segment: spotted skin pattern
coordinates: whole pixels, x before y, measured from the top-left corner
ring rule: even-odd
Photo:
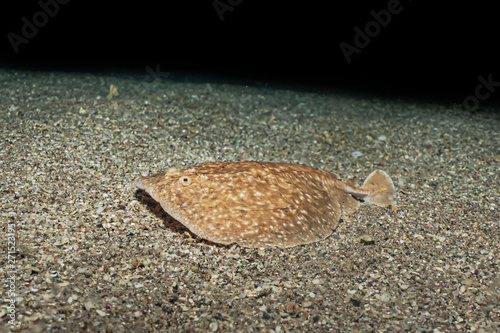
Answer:
[[[135,181],[136,186],[144,190],[163,207],[168,214],[183,224],[192,232],[198,236],[216,243],[225,244],[235,243],[243,247],[289,247],[321,240],[329,236],[336,227],[341,217],[355,213],[360,203],[356,198],[382,206],[394,203],[394,187],[389,177],[382,171],[377,170],[368,177],[363,187],[357,189],[353,180],[340,181],[335,174],[305,166],[296,164],[257,162],[215,162],[179,170],[172,168],[166,172],[141,178]]]

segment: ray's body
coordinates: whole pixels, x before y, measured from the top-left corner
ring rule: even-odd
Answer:
[[[360,206],[358,199],[382,206],[393,204],[395,193],[392,181],[385,172],[378,170],[374,171],[360,188],[356,187],[354,180],[340,181],[337,175],[328,172],[297,164],[254,162],[215,162],[179,170],[172,168],[166,172],[141,178],[135,181],[136,186],[144,190],[160,203],[165,211],[200,237],[217,243],[226,244],[236,243],[244,247],[254,247],[269,246],[288,247],[317,241],[325,238],[331,234],[342,216],[351,214]]]

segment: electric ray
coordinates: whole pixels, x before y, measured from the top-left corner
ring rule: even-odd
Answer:
[[[243,247],[259,247],[268,246],[289,247],[321,240],[330,235],[337,225],[342,216],[352,214],[360,206],[360,200],[380,206],[392,205],[395,201],[395,190],[392,180],[385,172],[377,170],[369,175],[362,187],[356,187],[355,180],[340,181],[337,175],[328,172],[297,164],[258,162],[215,162],[178,170],[172,167],[167,172],[144,177],[135,181],[136,186],[144,190],[154,199],[160,203],[164,210],[198,236],[216,243],[227,244],[236,243]]]

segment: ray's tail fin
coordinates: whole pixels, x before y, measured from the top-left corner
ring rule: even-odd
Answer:
[[[376,170],[370,174],[365,181],[361,189],[369,193],[367,196],[362,199],[367,202],[380,206],[386,206],[391,205],[395,203],[395,188],[393,183],[390,177],[383,171],[379,170]]]

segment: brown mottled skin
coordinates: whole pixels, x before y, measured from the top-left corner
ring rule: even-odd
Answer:
[[[328,172],[297,164],[254,162],[215,162],[179,170],[172,168],[166,172],[141,178],[135,181],[136,186],[143,189],[159,202],[165,211],[200,237],[217,243],[226,244],[236,243],[244,247],[260,247],[269,246],[288,247],[317,241],[328,237],[336,227],[341,216],[352,214],[359,206],[359,201],[353,197],[381,206],[393,204],[395,193],[392,181],[383,171],[374,171],[367,179],[361,188],[356,188],[354,180],[340,181],[336,175]]]

